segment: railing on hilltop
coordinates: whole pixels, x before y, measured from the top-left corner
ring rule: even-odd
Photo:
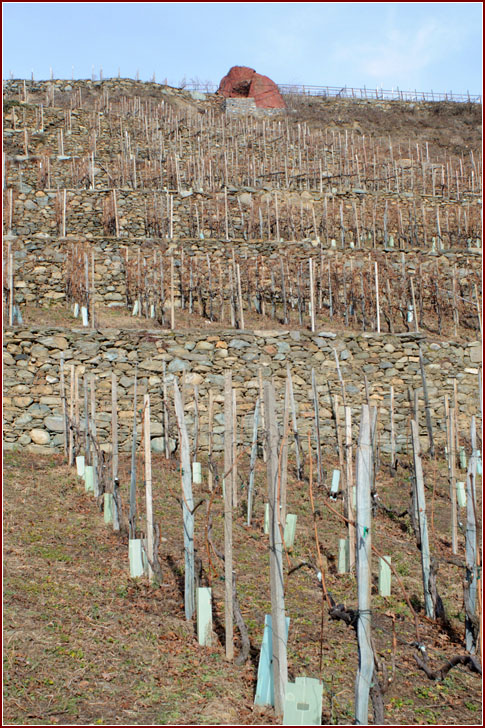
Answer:
[[[408,91],[403,91],[398,88],[389,90],[383,89],[374,89],[347,87],[320,86],[289,84],[278,84],[278,88],[283,95],[301,95],[325,97],[371,100],[380,100],[418,102],[426,101],[433,102],[482,103],[482,96],[477,94],[459,94],[451,92],[438,93],[433,91],[428,92]],[[218,88],[217,84],[206,83],[189,83],[184,85],[184,89],[202,91],[213,94]]]

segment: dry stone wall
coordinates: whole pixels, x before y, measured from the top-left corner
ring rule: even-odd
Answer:
[[[182,249],[185,256],[210,256],[212,262],[229,260],[232,255],[233,245],[219,240],[168,240],[135,238],[128,241],[107,237],[93,238],[84,234],[60,239],[45,232],[25,236],[7,235],[4,239],[10,242],[13,249],[15,301],[21,308],[26,304],[34,303],[44,308],[66,301],[66,261],[70,247],[86,243],[90,254],[94,252],[95,268],[95,303],[113,307],[123,307],[126,303],[126,285],[125,256],[128,247],[131,258],[140,251],[142,256],[152,257],[154,251],[180,256]],[[415,250],[388,252],[384,253],[396,265],[400,267],[404,256],[406,270],[412,274],[420,264],[424,271],[437,268],[451,279],[453,265],[460,277],[465,278],[470,271],[478,272],[481,267],[481,254],[475,251],[419,254]],[[272,259],[278,266],[281,253],[307,266],[308,257],[319,257],[320,247],[316,241],[296,242],[283,246],[275,241],[254,242],[238,241],[233,247],[237,258],[244,263],[245,258],[261,255],[271,264]],[[355,268],[368,263],[368,252],[357,250],[344,252],[346,261],[352,260]],[[340,250],[326,249],[325,260],[341,261],[343,254]]]
[[[185,380],[187,421],[190,429],[194,418],[193,386],[199,390],[200,444],[202,450],[207,448],[208,426],[208,393],[211,388],[215,395],[214,443],[217,450],[223,447],[223,373],[230,367],[237,395],[240,441],[249,442],[252,424],[252,414],[259,391],[259,370],[264,380],[273,376],[279,395],[278,406],[281,414],[287,363],[291,366],[301,434],[312,428],[311,368],[315,369],[319,398],[322,441],[335,442],[335,427],[332,419],[331,396],[340,395],[334,349],[338,354],[348,400],[357,421],[361,404],[365,402],[364,374],[368,381],[371,400],[379,407],[382,450],[389,447],[389,391],[392,384],[395,394],[395,417],[398,449],[404,448],[408,437],[409,398],[408,388],[419,392],[421,434],[426,439],[424,404],[419,363],[419,346],[423,352],[436,441],[444,446],[444,394],[453,395],[453,381],[457,380],[460,429],[463,434],[468,431],[470,416],[479,414],[478,376],[481,364],[481,349],[478,342],[465,344],[429,342],[422,334],[391,335],[373,334],[341,335],[322,331],[315,335],[301,331],[245,331],[223,330],[216,333],[140,331],[122,332],[116,329],[96,333],[78,329],[33,329],[5,331],[4,340],[4,448],[43,452],[61,451],[63,442],[62,405],[60,395],[60,361],[64,358],[68,392],[71,364],[81,373],[96,374],[97,409],[96,426],[103,448],[109,451],[111,408],[111,373],[116,372],[119,385],[119,420],[121,449],[128,452],[132,414],[135,365],[139,376],[139,403],[144,392],[150,392],[152,420],[152,448],[161,451],[163,370],[165,365],[168,383],[175,377]],[[173,419],[170,434],[177,437]]]

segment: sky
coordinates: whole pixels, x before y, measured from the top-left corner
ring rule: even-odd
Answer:
[[[3,2],[3,78],[49,79],[52,73],[54,78],[104,78],[117,76],[157,81],[180,87],[182,80],[218,83],[233,64],[249,66],[280,84],[296,84],[374,88],[479,94],[482,88],[482,2],[363,3],[218,3],[102,3]]]

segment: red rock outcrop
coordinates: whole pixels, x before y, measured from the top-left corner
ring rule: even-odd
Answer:
[[[247,67],[233,66],[228,73],[221,81],[217,93],[227,98],[244,98],[251,97],[255,99],[256,106],[260,108],[285,108],[285,103],[276,84],[268,77],[257,73],[254,69]]]

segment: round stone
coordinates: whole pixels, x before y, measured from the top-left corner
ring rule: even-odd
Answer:
[[[44,430],[36,429],[32,429],[29,434],[31,439],[33,443],[40,445],[47,445],[50,441],[50,437],[49,433]]]

